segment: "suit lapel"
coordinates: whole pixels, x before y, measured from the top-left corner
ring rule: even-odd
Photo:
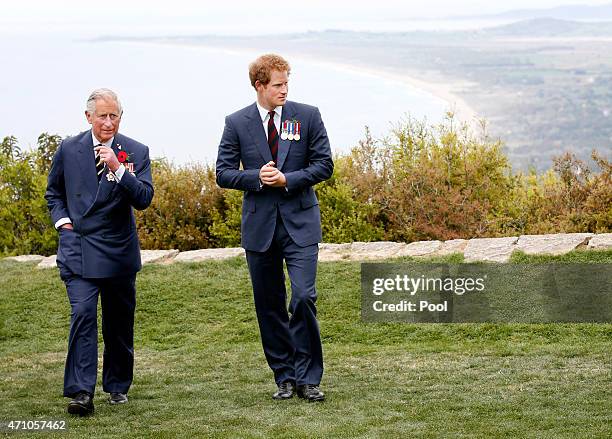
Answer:
[[[108,199],[109,195],[113,190],[116,183],[113,181],[108,180],[107,176],[110,171],[106,167],[102,174],[100,181],[98,181],[94,162],[91,174],[89,172],[85,174],[87,184],[91,184],[92,181],[95,186],[92,197],[92,202],[84,215],[86,215],[94,208]],[[111,147],[116,155],[118,151],[117,142],[118,134],[116,134]],[[89,136],[89,141],[92,142],[91,133]],[[92,151],[93,145],[92,143],[89,150]]]
[[[263,125],[256,103],[255,102],[252,106],[250,111],[244,116],[248,119],[247,128],[254,141],[257,148],[266,163],[272,161],[272,157]]]
[[[89,196],[89,204],[94,202],[98,189],[98,184],[96,172],[91,131],[86,131],[78,144],[76,158],[80,170],[84,190]]]
[[[279,144],[277,160],[277,168],[281,171],[284,164],[288,154],[292,141],[288,140],[283,140],[279,137]],[[295,109],[291,102],[287,102],[283,107],[281,118],[281,123],[280,125],[282,130],[283,121],[293,119],[295,116]]]
[[[114,137],[112,145],[111,144],[111,149],[114,151],[115,155],[118,155],[119,150],[120,151],[119,147],[120,143],[118,142],[120,135],[117,133]],[[124,147],[122,146],[121,146],[122,148]]]

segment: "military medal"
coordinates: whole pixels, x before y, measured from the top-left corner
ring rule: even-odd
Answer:
[[[295,129],[294,141],[299,141],[301,137],[300,135],[301,123],[296,121],[295,124],[296,128]]]
[[[128,162],[122,164],[126,167],[126,170],[130,173],[134,175],[134,163],[126,163]]]
[[[288,136],[288,132],[287,124],[288,126],[288,121],[284,121],[282,125],[281,134],[281,136],[280,136],[282,140],[287,140]]]
[[[294,129],[295,123],[293,122],[289,122],[289,129],[288,140],[294,140]]]
[[[293,120],[287,120],[282,123],[281,134],[281,140],[299,141],[301,137],[301,123],[295,119]]]

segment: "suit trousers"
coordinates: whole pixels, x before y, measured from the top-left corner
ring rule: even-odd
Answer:
[[[272,370],[277,384],[287,381],[294,381],[297,385],[310,384],[319,384],[323,373],[323,356],[319,326],[316,317],[316,305],[317,294],[315,288],[318,253],[318,244],[300,247],[292,240],[285,227],[279,214],[277,214],[276,226],[271,246],[265,252],[246,251],[246,256],[252,282],[256,312],[264,351],[268,364]],[[288,309],[283,266],[283,258],[286,264],[291,286],[291,298]]]
[[[127,393],[132,383],[134,358],[133,339],[134,316],[136,301],[135,274],[100,279],[84,278],[71,272],[65,265],[58,263],[61,277],[65,284],[71,308],[71,318],[67,357],[65,366],[64,383],[64,396],[72,397],[82,390],[93,394],[95,390],[98,361],[98,348],[97,311],[98,295],[101,295],[102,315],[102,330],[104,343],[103,364],[103,390],[109,393],[114,392]]]

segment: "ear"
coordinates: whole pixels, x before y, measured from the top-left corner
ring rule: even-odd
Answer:
[[[85,113],[86,118],[89,124],[92,124],[93,120],[93,115],[86,110]]]
[[[265,86],[258,80],[255,82],[255,89],[258,91]]]

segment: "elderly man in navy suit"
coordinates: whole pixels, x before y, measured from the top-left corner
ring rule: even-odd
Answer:
[[[273,399],[289,399],[297,392],[298,396],[309,401],[324,401],[324,396],[319,387],[323,371],[323,356],[315,303],[317,298],[315,286],[318,254],[318,244],[321,240],[320,210],[313,186],[329,178],[334,170],[329,141],[318,108],[308,105],[287,101],[289,65],[282,57],[275,55],[262,55],[249,66],[250,81],[257,93],[257,102],[227,117],[218,152],[216,167],[217,182],[221,187],[244,190],[241,235],[252,282],[256,312],[265,355],[278,387]],[[287,310],[283,260],[286,265],[291,285],[291,299]]]
[[[104,343],[103,366],[103,390],[110,394],[109,401],[112,405],[126,403],[133,375],[133,331],[135,304],[135,277],[141,266],[140,251],[133,208],[141,210],[149,206],[153,196],[153,189],[148,148],[143,144],[118,133],[122,112],[121,104],[116,94],[109,89],[97,89],[87,99],[85,115],[92,129],[62,141],[53,159],[45,195],[52,220],[59,232],[57,259],[60,275],[65,284],[71,308],[71,321],[64,381],[64,396],[72,398],[68,405],[68,413],[84,416],[94,411],[93,401],[97,372],[97,301],[100,293],[102,308],[102,328]]]

